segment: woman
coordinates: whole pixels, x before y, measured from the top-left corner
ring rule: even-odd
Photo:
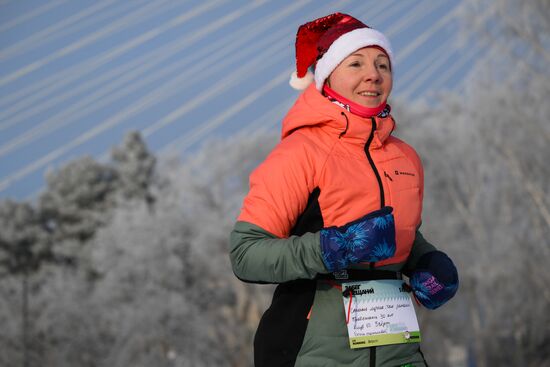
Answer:
[[[391,135],[395,125],[386,102],[392,88],[393,53],[386,36],[348,15],[336,13],[302,25],[298,30],[296,42],[297,71],[290,84],[302,88],[314,81],[300,96],[283,121],[282,140],[250,177],[250,189],[231,237],[231,259],[236,276],[245,282],[278,283],[271,306],[262,317],[254,341],[255,366],[426,366],[417,342],[407,341],[387,345],[352,349],[348,329],[353,298],[351,281],[369,285],[375,280],[392,279],[402,284],[401,273],[407,274],[415,299],[430,309],[438,308],[455,294],[459,283],[456,268],[448,257],[426,241],[419,232],[423,192],[423,170],[419,157],[409,145]],[[314,75],[307,70],[314,66]]]

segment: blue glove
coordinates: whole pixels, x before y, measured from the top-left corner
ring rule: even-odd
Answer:
[[[436,309],[452,298],[458,290],[459,282],[457,270],[451,259],[444,253],[440,251],[432,251],[421,256],[416,266],[416,269],[411,273],[410,280],[410,285],[418,301],[428,309]]]
[[[320,235],[322,257],[326,268],[331,272],[338,271],[346,268],[351,264],[365,262],[375,262],[390,258],[394,255],[396,250],[394,217],[392,213],[393,207],[387,206],[379,210],[370,213],[359,219],[349,223],[341,227],[333,227],[322,229]]]

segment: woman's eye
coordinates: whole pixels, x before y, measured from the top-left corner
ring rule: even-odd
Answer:
[[[360,65],[360,63],[358,62],[353,62],[349,65],[352,67],[359,67]]]

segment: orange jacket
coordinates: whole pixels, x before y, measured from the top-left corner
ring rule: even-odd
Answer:
[[[297,100],[283,121],[282,140],[250,177],[250,191],[245,200],[238,220],[252,223],[282,238],[288,237],[298,218],[303,212],[314,189],[320,188],[318,200],[324,227],[341,226],[385,205],[393,206],[396,226],[396,254],[392,258],[379,262],[376,266],[399,263],[406,261],[415,237],[415,232],[421,221],[423,190],[423,169],[419,158],[413,148],[391,134],[395,126],[392,116],[385,117],[363,118],[352,114],[325,98],[311,85]]]

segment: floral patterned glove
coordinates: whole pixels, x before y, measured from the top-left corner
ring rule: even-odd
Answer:
[[[338,271],[346,268],[351,264],[365,262],[377,262],[394,256],[396,248],[395,239],[395,227],[392,207],[387,206],[379,210],[370,213],[359,219],[340,227],[333,227],[322,229],[320,234],[322,257],[326,268],[331,272]]]
[[[418,301],[428,309],[436,309],[445,303],[453,297],[458,289],[459,282],[457,270],[451,259],[444,253],[440,251],[432,251],[421,256],[418,262],[415,270],[411,273],[410,280],[410,285]]]

